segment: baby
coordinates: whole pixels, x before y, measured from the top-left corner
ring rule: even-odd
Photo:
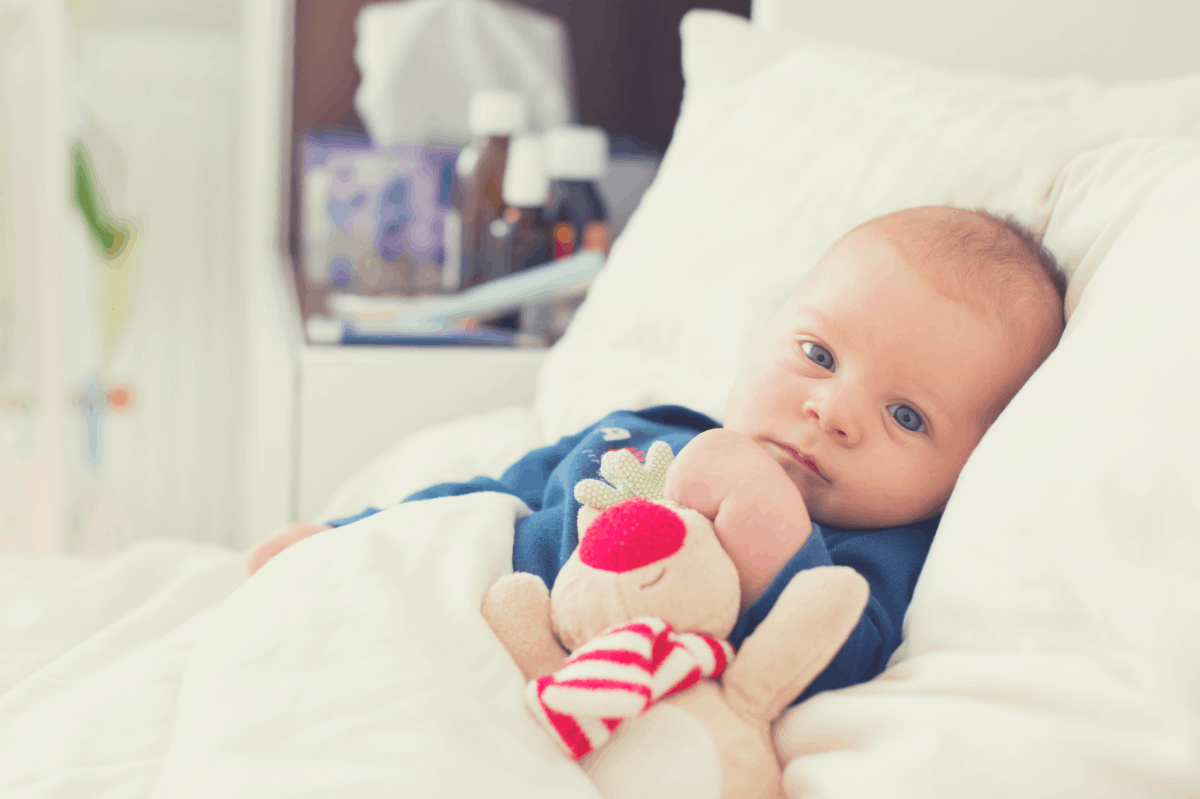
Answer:
[[[549,587],[577,544],[575,483],[597,476],[602,453],[625,447],[641,458],[653,441],[665,441],[678,454],[667,476],[666,496],[713,519],[718,537],[738,568],[743,590],[742,613],[729,641],[736,647],[761,622],[794,573],[830,563],[854,567],[871,583],[871,598],[856,629],[832,663],[801,696],[866,681],[881,672],[900,641],[902,621],[943,510],[965,462],[992,422],[1056,345],[1064,327],[1065,276],[1032,234],[1014,223],[979,212],[931,206],[899,212],[868,222],[841,238],[799,284],[750,355],[727,400],[724,428],[705,416],[674,405],[612,414],[580,433],[528,454],[497,480],[485,478],[439,485],[412,495],[404,501],[496,490],[520,497],[534,512],[516,522],[513,569],[538,574]],[[322,530],[349,523],[377,511],[371,510],[324,525],[288,525],[251,552],[247,565],[252,574],[282,548]]]

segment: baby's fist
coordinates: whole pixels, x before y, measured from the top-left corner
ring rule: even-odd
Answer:
[[[252,576],[273,557],[292,545],[315,534],[332,528],[328,525],[293,523],[278,528],[266,539],[253,548],[248,555],[246,561],[247,573]]]

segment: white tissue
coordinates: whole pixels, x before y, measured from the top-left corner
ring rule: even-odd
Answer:
[[[522,92],[529,100],[533,127],[541,131],[573,120],[572,78],[567,52],[567,33],[561,20],[542,13],[485,0],[407,0],[367,5],[358,15],[355,60],[363,78],[355,97],[355,106],[375,144],[384,146],[400,142],[464,146],[472,139],[467,114],[471,95],[480,90],[513,90]]]

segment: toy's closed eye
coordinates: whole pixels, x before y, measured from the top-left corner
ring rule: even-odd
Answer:
[[[832,354],[829,350],[822,346],[813,342],[801,342],[801,349],[810,360],[825,369],[832,372],[836,371],[836,365]]]

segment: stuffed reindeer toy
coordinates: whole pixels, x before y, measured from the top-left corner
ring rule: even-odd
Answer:
[[[866,579],[847,567],[819,567],[795,575],[770,612],[736,654],[725,640],[736,623],[740,605],[739,574],[719,543],[710,520],[698,512],[663,499],[666,470],[674,458],[668,445],[658,441],[648,451],[644,468],[627,449],[605,453],[599,473],[607,482],[586,479],[577,484],[579,544],[558,575],[551,592],[536,575],[516,573],[501,578],[485,595],[481,611],[528,681],[527,702],[531,711],[568,756],[578,761],[608,799],[683,797],[721,799],[756,799],[782,796],[781,766],[772,744],[772,724],[785,707],[827,666],[856,625],[870,594]]]

